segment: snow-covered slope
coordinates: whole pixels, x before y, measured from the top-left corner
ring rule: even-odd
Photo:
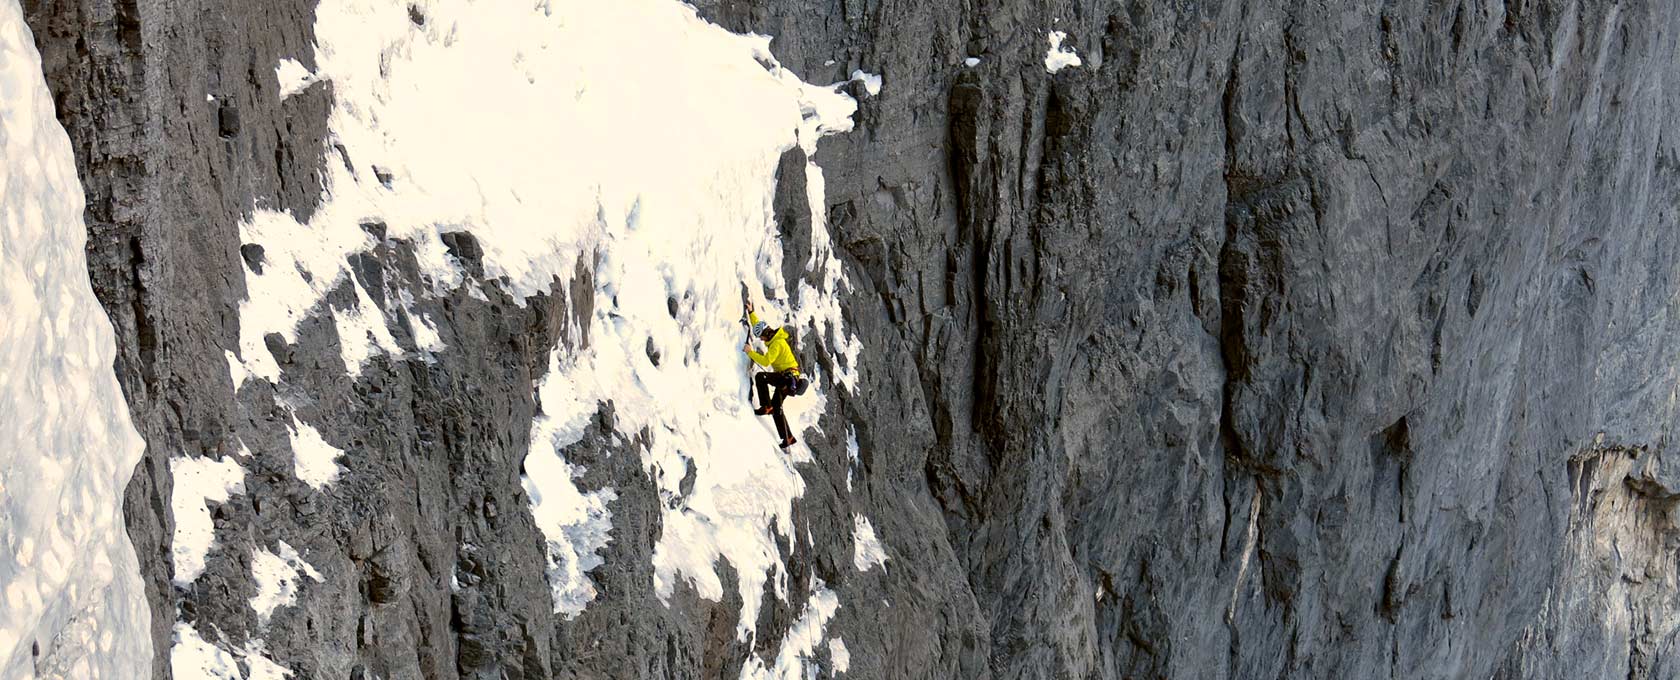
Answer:
[[[579,263],[591,273],[593,314],[582,333],[554,349],[538,393],[542,413],[534,423],[523,483],[546,544],[554,612],[575,617],[595,596],[587,572],[603,564],[597,553],[611,538],[613,488],[581,492],[562,450],[577,441],[601,402],[616,405],[615,431],[642,439],[642,466],[665,500],[651,588],[664,600],[682,579],[711,601],[724,597],[717,562],[733,566],[742,602],[736,637],[751,640],[767,580],[784,601],[789,598],[775,536],[792,536],[791,504],[806,488],[795,464],[812,460],[807,448],[779,451],[766,421],[751,414],[739,316],[743,282],[760,298],[760,314],[837,349],[835,386],[855,386],[859,346],[844,329],[839,306],[829,293],[846,285],[823,224],[821,170],[810,160],[804,169],[813,225],[810,251],[798,255],[816,283],[783,280],[783,248],[772,213],[776,169],[784,152],[797,147],[812,156],[819,136],[850,130],[856,103],[836,85],[812,86],[777,64],[766,36],[732,34],[697,17],[691,6],[669,1],[492,3],[440,0],[415,5],[369,0],[327,0],[318,6],[315,50],[277,63],[284,98],[322,82],[332,86],[331,145],[323,204],[305,221],[286,211],[258,209],[240,228],[245,241],[263,247],[261,263],[245,271],[249,294],[240,309],[240,348],[228,356],[235,383],[281,380],[281,369],[266,344],[272,333],[295,343],[300,321],[325,310],[334,317],[346,372],[354,378],[372,357],[405,355],[349,259],[379,243],[362,225],[378,221],[386,238],[411,240],[437,297],[479,275],[448,254],[443,235],[468,231],[483,248],[482,280],[497,281],[517,298],[564,291]],[[788,404],[796,430],[814,427],[828,400],[819,381],[816,390]],[[355,282],[355,305],[326,307],[324,297],[347,281]],[[830,592],[826,614],[805,628],[813,648],[836,605]],[[306,480],[322,492],[337,476],[318,474]],[[422,313],[402,311],[416,329],[429,325]],[[319,449],[294,433],[293,451]],[[820,371],[814,356],[805,356],[806,374]]]
[[[149,676],[148,613],[132,547],[121,518],[122,491],[144,446],[132,425],[112,370],[113,332],[90,287],[84,253],[83,196],[66,133],[56,120],[36,49],[16,0],[0,0],[0,678],[136,678]]]

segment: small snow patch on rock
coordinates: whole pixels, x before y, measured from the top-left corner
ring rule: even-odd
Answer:
[[[576,486],[575,477],[580,471],[565,461],[557,448],[553,453],[534,451],[527,457],[522,483],[530,500],[533,519],[546,538],[547,576],[552,591],[553,611],[569,619],[580,614],[595,597],[597,590],[587,573],[605,562],[598,554],[610,540],[612,514],[607,505],[618,497],[611,488],[585,493]],[[557,429],[548,432],[549,437],[560,436]],[[543,433],[544,423],[540,422],[538,430]]]
[[[292,422],[291,442],[294,459],[294,475],[316,490],[321,490],[337,480],[343,469],[336,461],[345,452],[326,443],[319,431],[293,417]]]
[[[253,554],[252,576],[258,591],[249,603],[265,625],[277,608],[295,604],[300,576],[306,576],[319,583],[324,578],[286,542],[280,540],[277,553],[259,547]]]
[[[740,674],[741,680],[780,680],[788,678],[814,677],[814,673],[806,673],[806,666],[824,640],[824,631],[839,608],[838,596],[819,578],[812,577],[812,594],[800,617],[788,631],[772,665],[765,658],[755,655],[749,657]],[[846,660],[849,667],[849,655]]]
[[[1044,60],[1046,71],[1053,74],[1067,67],[1074,67],[1082,65],[1082,61],[1071,47],[1065,47],[1061,44],[1066,38],[1065,32],[1059,31],[1053,31],[1048,34],[1049,49]]]
[[[852,71],[851,80],[861,82],[864,86],[866,92],[871,96],[877,96],[881,89],[883,82],[882,76],[875,74],[870,74],[860,69]]]
[[[173,676],[179,678],[195,678],[205,680],[244,680],[234,655],[203,639],[191,625],[177,621],[174,628],[174,642],[171,649],[170,664]]]
[[[846,445],[848,456],[848,464],[846,485],[848,493],[852,492],[856,470],[860,464],[860,451],[855,428],[848,426]]]
[[[386,326],[384,316],[360,283],[352,275],[352,286],[357,297],[356,305],[346,309],[335,309],[333,313],[334,322],[339,335],[342,358],[347,374],[354,378],[360,376],[362,365],[379,353],[394,354],[400,353],[400,348]]]
[[[849,652],[843,641],[839,638],[833,638],[828,642],[833,674],[839,674],[849,672]]]
[[[285,680],[293,674],[266,656],[266,645],[260,640],[253,640],[236,655],[203,638],[191,624],[177,620],[174,629],[174,640],[170,655],[171,670],[175,678],[202,680]],[[239,662],[242,658],[250,672],[246,675],[240,671]]]
[[[276,76],[281,89],[280,96],[282,100],[286,99],[302,91],[317,80],[316,76],[299,62],[293,59],[288,58],[280,60],[276,68]]]
[[[859,571],[867,571],[874,567],[884,565],[888,559],[884,549],[878,538],[874,529],[869,520],[861,515],[854,514],[854,567]]]
[[[214,526],[207,503],[226,503],[234,493],[244,493],[243,479],[246,471],[231,458],[215,461],[206,458],[176,457],[169,462],[173,480],[170,506],[176,523],[171,543],[175,584],[184,586],[191,584],[204,570],[206,557],[214,542]]]

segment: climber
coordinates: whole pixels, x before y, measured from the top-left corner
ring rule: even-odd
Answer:
[[[757,317],[750,302],[745,302],[745,323],[749,325],[752,335],[763,341],[767,347],[762,355],[754,350],[750,341],[744,343],[743,350],[754,363],[770,370],[756,373],[754,380],[759,406],[754,412],[759,416],[772,415],[780,440],[779,444],[784,450],[796,443],[782,408],[783,401],[789,396],[796,396],[804,392],[809,382],[800,375],[799,366],[788,340],[789,334],[785,328],[774,328]],[[770,391],[774,387],[773,397]]]

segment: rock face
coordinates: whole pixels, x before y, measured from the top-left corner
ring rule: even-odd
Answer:
[[[773,35],[775,55],[809,82],[843,81],[857,68],[885,77],[877,96],[855,82],[857,131],[822,142],[828,222],[855,285],[840,301],[864,348],[858,397],[841,396],[828,417],[855,426],[863,474],[848,488],[844,437],[815,435],[796,524],[811,529],[784,546],[790,602],[803,603],[814,576],[835,589],[851,677],[1052,678],[1662,678],[1679,674],[1680,536],[1672,517],[1680,490],[1668,444],[1680,368],[1673,351],[1680,336],[1680,152],[1670,131],[1680,125],[1680,7],[1661,2],[1458,2],[1388,8],[1265,2],[854,3],[711,0],[696,7],[725,28]],[[237,646],[252,638],[250,549],[283,540],[307,553],[324,578],[266,625],[267,655],[303,677],[736,677],[748,652],[773,655],[801,611],[767,597],[752,650],[734,640],[739,598],[712,603],[681,589],[665,607],[649,588],[660,498],[611,426],[610,405],[568,456],[587,462],[583,488],[615,487],[613,535],[594,604],[572,621],[549,612],[541,545],[518,480],[546,354],[586,312],[587,297],[513,300],[493,281],[471,280],[451,297],[419,301],[451,347],[435,361],[378,358],[353,379],[339,371],[331,322],[305,321],[296,344],[276,343],[288,395],[251,382],[235,395],[222,350],[236,346],[244,263],[236,223],[255,206],[313,211],[331,84],[280,101],[271,63],[309,53],[313,8],[305,1],[132,3],[125,0],[25,1],[89,194],[90,274],[120,336],[117,372],[150,447],[129,488],[127,515],[153,605],[155,648],[166,651],[177,618]],[[170,457],[235,455],[239,442],[276,453],[248,460],[247,491],[216,510],[219,545],[190,589],[170,584]],[[323,501],[289,475],[285,418],[261,404],[294,402],[334,445],[358,449],[340,489]],[[416,289],[413,243],[388,240],[354,267],[389,297]],[[810,236],[802,172],[782,172],[777,207],[790,251]],[[851,570],[851,512],[875,517],[889,568]],[[1049,75],[1043,62],[1054,29],[1083,62]]]

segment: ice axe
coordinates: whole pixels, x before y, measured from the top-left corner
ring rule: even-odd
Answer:
[[[746,343],[751,344],[753,337],[749,316],[753,310],[750,293],[747,284],[743,281],[741,285],[741,296],[744,311],[739,320],[743,328]],[[748,398],[749,406],[756,408],[753,398],[753,387],[752,383],[753,365],[749,360],[748,367]]]

